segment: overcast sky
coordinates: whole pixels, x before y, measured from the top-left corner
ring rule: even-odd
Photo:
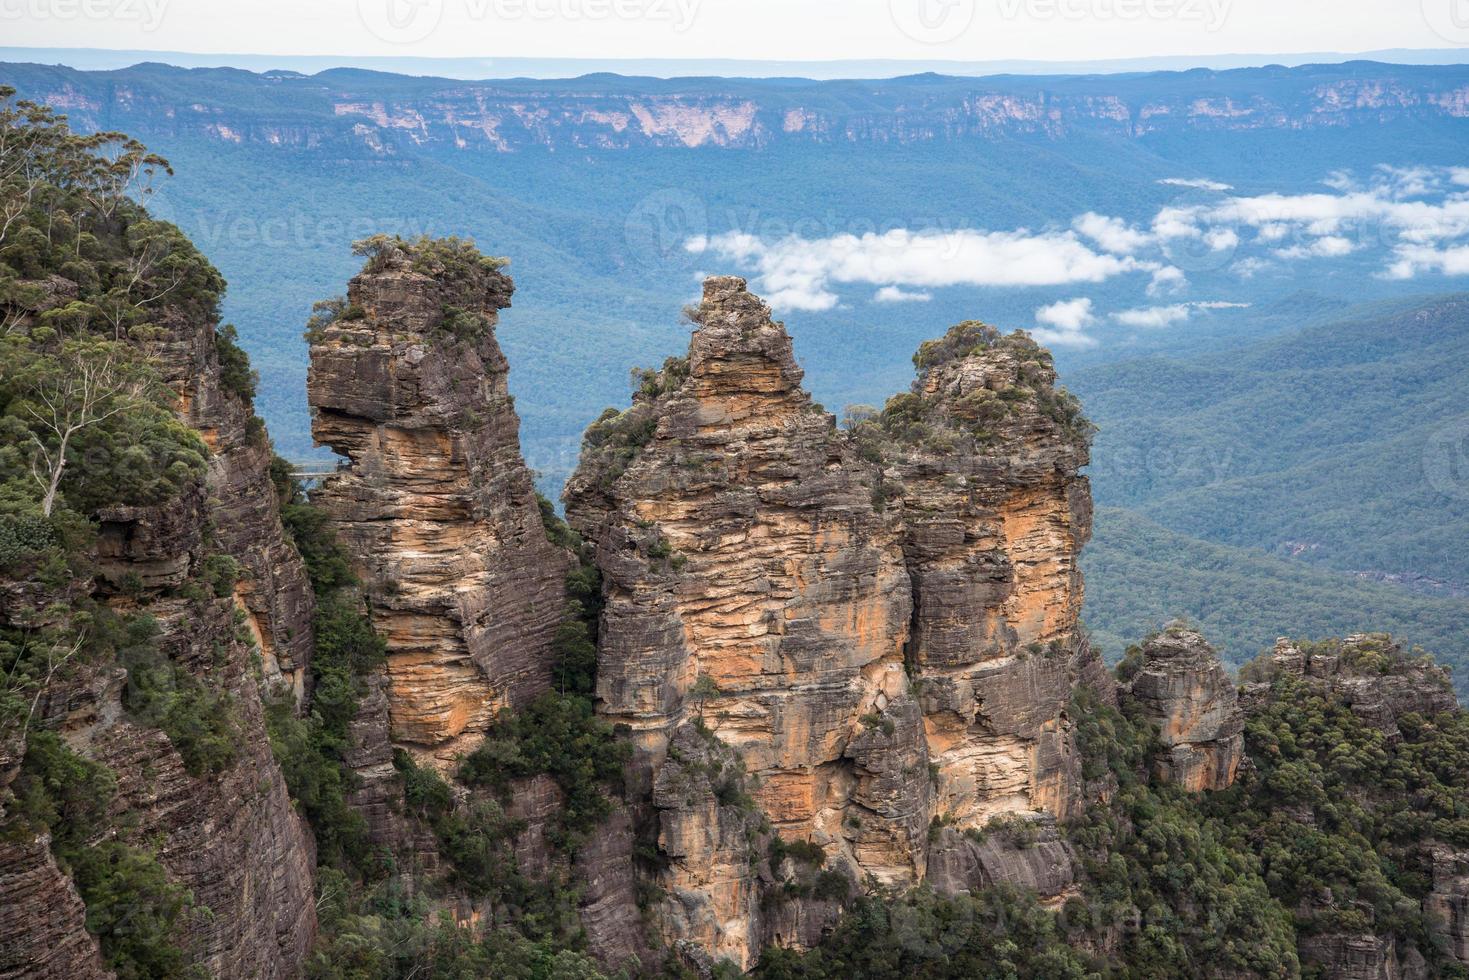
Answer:
[[[1340,51],[1469,46],[1469,0],[0,0],[0,37],[6,45],[305,55],[496,57],[831,59],[1085,60],[1166,55]]]

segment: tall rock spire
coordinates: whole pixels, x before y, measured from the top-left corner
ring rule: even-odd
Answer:
[[[444,767],[475,744],[499,708],[521,705],[549,686],[553,637],[564,607],[563,584],[571,556],[547,541],[531,477],[518,448],[519,421],[507,388],[508,367],[493,334],[499,311],[509,306],[513,282],[467,243],[454,241],[378,242],[364,271],[350,282],[346,306],[312,338],[308,389],[315,439],[348,458],[349,466],[325,482],[313,498],[333,516],[339,536],[358,564],[374,624],[387,643],[388,708],[392,741]]]

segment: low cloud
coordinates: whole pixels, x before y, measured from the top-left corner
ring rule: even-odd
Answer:
[[[1037,230],[909,229],[809,238],[794,235],[766,239],[742,230],[692,238],[685,243],[687,251],[752,272],[758,288],[775,309],[824,312],[839,305],[842,286],[864,286],[874,303],[922,302],[932,299],[934,289],[957,286],[992,288],[1057,287],[1101,283],[1127,274],[1147,274],[1146,296],[1159,302],[1187,295],[1191,277],[1228,274],[1244,279],[1289,262],[1338,260],[1360,252],[1384,258],[1378,275],[1399,280],[1434,273],[1448,276],[1469,275],[1464,259],[1469,246],[1469,167],[1379,167],[1359,178],[1346,171],[1329,174],[1320,191],[1233,196],[1228,185],[1203,178],[1166,178],[1162,183],[1217,192],[1219,197],[1161,207],[1150,219],[1136,222],[1092,211],[1075,216],[1066,227]],[[1136,325],[1177,322],[1199,306],[1176,302],[1134,310]],[[1079,343],[1085,332],[1038,321],[1054,342]]]
[[[873,297],[873,302],[882,303],[927,302],[932,299],[932,293],[924,291],[907,291],[896,285],[890,285],[878,289]]]
[[[1158,181],[1159,184],[1218,192],[1225,192],[1233,189],[1232,185],[1204,178],[1165,178]]]
[[[1011,232],[961,231],[912,231],[900,228],[883,234],[841,235],[813,240],[790,235],[770,243],[741,231],[691,239],[685,245],[690,252],[707,254],[757,270],[760,288],[773,307],[794,310],[826,310],[837,304],[836,284],[863,284],[891,287],[933,288],[960,285],[992,287],[1064,285],[1070,283],[1097,283],[1128,272],[1156,270],[1160,264],[1092,250],[1070,230],[1033,233],[1024,229]]]
[[[1074,220],[1073,226],[1078,232],[1094,241],[1107,252],[1125,255],[1131,255],[1151,244],[1154,240],[1152,235],[1134,228],[1119,218],[1101,215],[1094,212],[1088,212]]]
[[[1469,245],[1460,245],[1442,249],[1424,245],[1403,245],[1395,251],[1396,261],[1389,267],[1387,277],[1395,279],[1411,279],[1421,272],[1437,272],[1444,275],[1455,276],[1469,275]]]
[[[1251,304],[1222,301],[1203,301],[1125,310],[1112,314],[1112,319],[1123,325],[1148,329],[1164,328],[1190,319],[1196,310],[1216,310],[1248,307]]]
[[[1086,329],[1098,321],[1093,311],[1093,301],[1089,298],[1077,298],[1072,300],[1060,301],[1038,308],[1035,312],[1035,319],[1038,326],[1031,332],[1036,342],[1053,347],[1093,347],[1098,341],[1084,333]]]

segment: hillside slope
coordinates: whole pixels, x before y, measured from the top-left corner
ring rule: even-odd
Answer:
[[[1087,583],[1086,624],[1109,659],[1116,659],[1127,645],[1177,616],[1185,616],[1210,636],[1226,661],[1239,665],[1272,645],[1277,637],[1289,631],[1304,637],[1333,636],[1379,628],[1389,629],[1406,643],[1434,651],[1440,661],[1453,668],[1461,688],[1469,672],[1469,599],[1420,595],[1394,585],[1362,580],[1254,550],[1212,543],[1172,531],[1135,512],[1115,507],[1098,507],[1094,536],[1081,560]]]
[[[1186,360],[1156,358],[1078,371],[1068,378],[1100,428],[1094,479],[1099,500],[1108,505],[1127,507],[1184,536],[1292,557],[1335,571],[1404,577],[1441,594],[1464,594],[1469,575],[1469,474],[1463,466],[1469,414],[1462,395],[1469,390],[1469,299],[1458,295],[1411,308],[1308,329],[1238,350]]]

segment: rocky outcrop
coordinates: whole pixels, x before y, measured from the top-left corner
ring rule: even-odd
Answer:
[[[219,549],[239,562],[243,571],[236,585],[236,600],[247,615],[247,625],[260,652],[267,681],[289,686],[298,701],[303,697],[312,643],[313,598],[303,562],[283,530],[278,497],[270,473],[272,450],[262,422],[252,414],[249,373],[231,334],[220,341],[212,321],[174,315],[169,329],[147,347],[177,396],[180,418],[199,432],[210,452],[207,482],[212,532]]]
[[[1433,662],[1430,658],[1409,655],[1386,633],[1361,634],[1315,643],[1280,638],[1264,667],[1271,675],[1293,676],[1338,698],[1363,720],[1391,735],[1398,735],[1397,719],[1410,712],[1429,717],[1458,707],[1448,669]]]
[[[314,878],[315,850],[309,831],[292,804],[266,736],[258,682],[251,669],[250,646],[238,640],[233,599],[198,603],[186,600],[155,600],[149,611],[161,628],[156,643],[169,660],[228,698],[237,741],[234,760],[219,774],[192,775],[176,747],[162,731],[139,723],[120,710],[126,678],[120,672],[96,678],[84,694],[73,697],[62,725],[70,741],[87,755],[107,765],[118,776],[118,812],[125,822],[137,822],[136,839],[156,842],[160,861],[211,914],[188,916],[183,945],[210,976],[249,976],[287,978],[299,975],[315,934]]]
[[[1460,964],[1469,964],[1469,851],[1444,845],[1432,845],[1429,858],[1432,878],[1432,888],[1424,903],[1424,907],[1436,936],[1447,953]]]
[[[884,514],[873,500],[871,470],[802,389],[788,336],[740,279],[709,279],[688,356],[647,379],[631,410],[607,415],[589,430],[587,456],[567,491],[568,517],[595,547],[606,599],[599,644],[598,695],[608,719],[628,726],[639,753],[635,786],[650,794],[660,814],[660,843],[675,865],[660,884],[686,909],[663,917],[669,941],[691,940],[748,965],[756,954],[759,903],[750,862],[738,852],[747,824],[727,807],[694,801],[683,808],[669,788],[688,767],[668,747],[701,716],[713,739],[737,750],[755,806],[786,839],[816,839],[893,885],[915,882],[925,846],[927,761],[902,657],[912,607],[894,512]]]
[[[412,246],[388,244],[350,284],[346,311],[312,340],[309,391],[315,439],[348,458],[350,465],[316,491],[313,499],[333,517],[339,538],[357,563],[375,627],[388,645],[386,700],[392,741],[442,769],[474,746],[499,708],[523,704],[549,686],[552,638],[564,608],[563,582],[572,558],[547,541],[529,471],[518,450],[518,421],[506,384],[508,367],[493,335],[499,310],[508,306],[513,286],[509,278],[463,243]]]
[[[1303,936],[1299,942],[1300,956],[1318,971],[1318,975],[1338,980],[1426,980],[1429,974],[1422,956],[1415,947],[1408,946],[1401,956],[1398,942],[1391,936],[1327,932]]]
[[[688,353],[643,376],[630,409],[605,413],[587,432],[582,462],[566,493],[568,518],[595,548],[606,599],[599,642],[598,695],[606,717],[629,728],[638,750],[632,792],[651,799],[668,868],[654,875],[670,899],[660,921],[666,938],[750,964],[762,932],[799,945],[821,916],[797,900],[765,923],[757,894],[772,885],[749,857],[752,818],[702,796],[668,792],[689,779],[692,731],[732,753],[748,777],[749,804],[783,840],[809,842],[856,879],[899,889],[930,875],[930,825],[978,830],[1000,815],[1045,811],[1056,817],[1078,813],[1082,799],[1066,707],[1077,682],[1107,683],[1077,630],[1081,582],[1074,558],[1089,532],[1085,426],[1054,387],[1047,356],[1027,340],[970,325],[946,346],[926,347],[914,392],[849,434],[805,394],[786,331],[738,277],[707,279]],[[1066,888],[1071,870],[1008,874],[998,853],[988,863],[947,855],[940,880],[954,890],[1023,877]],[[959,430],[964,411],[1001,405],[990,431]]]
[[[905,560],[913,581],[915,609],[908,656],[921,683],[925,735],[936,771],[936,816],[960,829],[980,829],[997,816],[1043,810],[1060,819],[1078,815],[1083,801],[1077,757],[1070,747],[1065,711],[1075,685],[1082,680],[1110,692],[1099,662],[1077,632],[1083,593],[1077,558],[1092,529],[1088,481],[1077,473],[1088,460],[1088,428],[1071,397],[1057,391],[1049,354],[1022,336],[1004,337],[987,325],[968,321],[922,347],[914,359],[920,373],[910,392],[894,397],[874,420],[856,426],[856,439],[888,466],[880,478],[880,492],[901,502]]]
[[[1174,783],[1191,792],[1225,789],[1232,784],[1244,754],[1244,717],[1234,683],[1201,633],[1176,623],[1146,640],[1123,668],[1127,678],[1121,692],[1139,705],[1142,715],[1156,725],[1167,755],[1158,759],[1155,774],[1162,781]]]
[[[995,819],[982,831],[971,830],[962,833],[951,827],[944,827],[930,851],[927,882],[938,892],[954,894],[1002,885],[1054,899],[1073,893],[1076,877],[1075,858],[1071,846],[1061,835],[1053,819],[1046,815],[1032,814]]]

